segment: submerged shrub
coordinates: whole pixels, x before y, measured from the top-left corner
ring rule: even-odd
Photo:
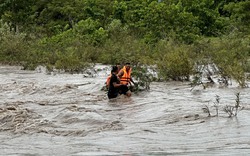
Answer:
[[[241,106],[240,103],[240,93],[236,93],[235,96],[236,94],[235,105],[233,106],[227,105],[224,107],[224,111],[230,116],[228,117],[237,116],[238,112],[244,109],[245,108]]]
[[[161,76],[165,79],[180,80],[189,80],[189,76],[193,73],[193,64],[192,60],[189,55],[189,47],[183,44],[178,45],[170,42],[164,41],[163,41],[157,45],[157,50],[155,53],[154,57],[156,57],[156,63],[159,69],[160,75]]]
[[[86,66],[90,63],[96,62],[99,56],[99,51],[98,47],[102,45],[105,41],[107,36],[107,31],[102,28],[98,22],[93,20],[89,18],[90,19],[82,20],[77,23],[74,27],[56,35],[49,37],[45,37],[41,39],[37,42],[34,42],[32,47],[27,54],[27,63],[25,64],[26,68],[34,68],[38,65],[44,65],[50,68],[54,67],[59,69],[63,69],[70,72],[82,71]]]
[[[237,34],[233,34],[228,36],[224,36],[223,38],[212,38],[200,41],[200,43],[195,45],[196,60],[197,64],[203,65],[210,64],[214,64],[219,70],[219,74],[223,77],[231,78],[236,80],[241,87],[246,87],[246,79],[245,72],[249,71],[248,66],[249,58],[250,54],[250,50],[249,43],[247,38],[243,38],[237,37]],[[204,45],[203,47],[197,48],[202,45]]]
[[[57,52],[56,55],[57,59],[55,63],[55,68],[59,69],[63,69],[67,72],[72,72],[70,73],[76,72],[78,72],[77,73],[82,71],[87,67],[87,63],[82,60],[81,59],[75,52],[74,48],[68,48],[64,53],[60,52]]]
[[[134,69],[133,72],[133,78],[137,80],[139,82],[136,85],[136,91],[145,90],[147,90],[147,92],[150,88],[150,83],[156,79],[156,77],[153,72],[149,70],[150,68],[149,66],[141,65],[137,64]]]
[[[241,101],[240,103],[240,93],[236,93],[235,96],[236,94],[235,104],[234,106],[230,105],[227,105],[223,106],[223,111],[227,113],[229,117],[237,116],[238,112],[244,109],[245,108],[240,105]],[[214,115],[218,117],[219,113],[219,111],[220,98],[217,94],[216,96],[216,101],[214,102],[214,106],[216,111],[216,115]],[[211,111],[208,105],[205,105],[202,109],[204,113],[207,113],[209,118],[210,116],[211,118]]]
[[[250,48],[247,48],[247,44],[246,46],[245,43],[238,39],[231,38],[227,38],[223,40],[216,41],[217,43],[218,44],[214,43],[213,60],[215,63],[219,68],[222,75],[228,76],[233,78],[238,82],[241,87],[246,87],[246,79],[245,75],[247,62],[249,57],[249,52]]]
[[[135,64],[139,64],[137,63],[143,64],[152,59],[151,57],[149,60],[148,56],[150,52],[149,46],[134,37],[130,35],[125,35],[122,37],[116,37],[117,40],[114,42],[112,39],[108,40],[101,50],[99,58],[99,62],[102,62],[108,64],[116,64],[114,63],[123,64],[129,62]]]

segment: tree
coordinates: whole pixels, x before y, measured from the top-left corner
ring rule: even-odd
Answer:
[[[196,26],[200,29],[201,33],[202,34],[206,36],[218,36],[220,33],[220,29],[223,27],[219,21],[220,19],[220,15],[215,4],[215,0],[191,0],[193,1],[187,0],[182,0],[182,4],[186,11],[192,13],[193,15],[193,16],[197,17],[197,21]]]
[[[20,28],[22,30],[29,21],[29,16],[31,13],[32,9],[31,9],[34,4],[34,1],[32,0],[24,0],[26,1],[20,0],[5,0],[0,2],[0,15],[3,20],[8,23],[15,32],[18,32]]]
[[[241,2],[237,2],[239,3],[232,2],[225,6],[225,10],[229,12],[230,14],[230,18],[235,26],[237,26],[239,30],[244,32],[245,33],[250,33],[250,29],[249,31],[250,25],[250,1],[243,1]]]

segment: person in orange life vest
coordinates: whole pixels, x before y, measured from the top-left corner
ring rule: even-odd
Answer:
[[[118,76],[120,79],[120,83],[128,86],[130,84],[131,86],[131,81],[134,85],[135,84],[131,76],[131,73],[132,69],[130,65],[130,63],[126,63],[124,67],[119,71]]]
[[[112,76],[112,71],[111,73],[107,78],[106,82],[105,82],[107,90],[109,88],[111,76]],[[115,65],[118,67],[118,71],[120,71],[120,65],[119,64]]]

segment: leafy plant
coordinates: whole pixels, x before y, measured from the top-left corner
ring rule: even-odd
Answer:
[[[170,79],[173,80],[178,80],[182,81],[185,80],[189,80],[190,75],[193,73],[193,64],[192,60],[189,55],[189,46],[182,44],[177,44],[170,41],[161,41],[158,46],[155,53],[154,57],[156,57],[156,62],[158,69],[159,67],[160,76],[161,76],[166,80]]]
[[[135,70],[133,72],[133,76],[138,82],[135,87],[135,91],[146,90],[147,92],[150,88],[150,84],[155,78],[152,73],[148,70],[149,68],[150,67],[140,65],[136,65],[138,66],[135,66]]]
[[[240,106],[240,93],[236,93],[235,105],[233,106],[227,105],[223,107],[223,111],[227,113],[230,116],[228,117],[237,116],[238,112],[244,109],[244,107]],[[214,102],[214,106],[216,111],[216,115],[214,115],[218,117],[219,115],[219,110],[220,98],[217,94],[216,97],[216,101]],[[210,109],[208,105],[205,105],[202,109],[204,113],[208,113],[208,116],[211,117],[211,113]]]
[[[244,109],[244,107],[241,107],[240,104],[240,93],[236,93],[235,106],[231,106],[227,105],[224,107],[224,110],[227,114],[228,112],[229,117],[236,116],[237,116],[238,112]]]
[[[25,57],[25,54],[29,47],[29,42],[26,40],[27,34],[23,33],[15,33],[8,24],[1,21],[0,22],[0,62],[8,64],[20,64],[24,61]]]

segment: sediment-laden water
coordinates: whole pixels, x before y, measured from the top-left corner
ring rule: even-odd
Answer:
[[[13,155],[71,155],[75,156],[86,155],[237,155],[246,155],[250,154],[250,88],[242,89],[238,88],[236,84],[228,87],[221,87],[217,84],[206,89],[198,86],[193,89],[187,82],[152,83],[150,91],[146,91],[135,94],[128,98],[122,96],[114,100],[108,100],[105,92],[101,90],[109,71],[103,70],[108,68],[100,65],[95,68],[99,68],[93,77],[83,74],[46,74],[42,72],[21,70],[20,67],[0,66],[0,155],[4,155],[8,156]],[[238,113],[237,117],[229,117],[222,109],[227,105],[235,105],[236,93],[240,92],[241,106],[245,108]],[[220,97],[219,110],[219,116],[215,117],[216,112],[214,106],[216,94]],[[208,113],[204,113],[202,109],[206,104],[210,109],[212,117],[207,117]]]

